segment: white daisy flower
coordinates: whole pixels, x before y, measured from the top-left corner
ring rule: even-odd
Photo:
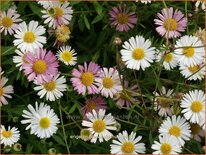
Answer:
[[[38,27],[38,23],[39,22],[31,20],[27,26],[25,22],[20,23],[17,30],[14,32],[16,33],[14,36],[16,39],[13,41],[14,45],[22,51],[26,51],[33,52],[35,48],[41,48],[44,46],[42,45],[46,43],[46,38],[45,36],[41,36],[45,34],[45,29],[44,27],[40,25]]]
[[[27,52],[23,52],[19,50],[15,50],[15,53],[18,55],[13,56],[13,61],[16,65],[16,67],[21,67],[19,68],[20,72],[22,69],[22,65],[25,63],[29,64],[27,63],[30,63],[25,60],[25,55],[26,57]]]
[[[57,129],[57,124],[60,122],[57,115],[55,114],[53,109],[51,109],[51,107],[43,103],[40,103],[39,107],[37,101],[35,109],[30,104],[28,107],[30,111],[28,111],[24,110],[22,116],[27,119],[21,121],[22,124],[29,124],[29,126],[27,126],[26,130],[31,129],[31,134],[33,134],[42,139],[43,138],[48,138],[55,134],[58,128]]]
[[[188,66],[190,67],[183,65],[181,65],[179,69],[181,71],[180,73],[188,80],[200,80],[204,79],[205,73],[205,69],[204,64],[196,64],[198,65]]]
[[[49,7],[51,5],[52,1],[47,1],[49,0],[45,1],[41,0],[37,0],[37,3],[41,5],[41,7],[42,5],[44,9],[45,7],[45,9]]]
[[[31,129],[31,134],[33,134],[42,139],[43,138],[48,138],[55,134],[58,129],[57,126],[58,123],[60,123],[60,121],[57,115],[55,114],[53,109],[50,109],[50,106],[47,106],[39,110],[39,113],[36,113],[34,118],[31,123],[32,124]]]
[[[21,123],[24,124],[29,124],[26,128],[26,130],[30,129],[32,126],[32,121],[34,118],[36,113],[39,113],[40,110],[46,107],[47,107],[47,105],[43,103],[40,103],[40,105],[38,105],[38,102],[35,102],[35,109],[30,103],[27,107],[29,110],[30,111],[24,110],[23,111],[22,117],[26,118],[24,119],[26,120],[21,120]]]
[[[163,45],[164,49],[163,48],[160,52],[159,50],[156,56],[156,62],[161,62],[163,59],[163,66],[166,70],[170,70],[176,67],[178,64],[176,56],[174,53],[168,50],[165,51],[165,48],[166,48],[165,45]]]
[[[74,66],[77,62],[76,63],[77,59],[76,54],[77,54],[74,49],[71,48],[71,46],[65,46],[61,47],[56,56],[57,56],[60,61],[64,62],[64,64]]]
[[[0,82],[0,104],[1,106],[3,102],[4,105],[7,105],[8,104],[8,100],[7,102],[6,98],[12,98],[12,96],[10,94],[14,93],[13,86],[11,85],[5,86],[5,85],[8,81],[9,80],[5,77],[1,77]]]
[[[46,10],[41,11],[44,15],[41,17],[45,19],[44,23],[47,24],[48,24],[49,27],[53,27],[54,29],[59,25],[68,25],[70,22],[72,18],[73,11],[72,7],[69,6],[70,3],[69,2],[65,2],[62,4],[57,1],[52,1],[49,6]]]
[[[110,97],[113,98],[114,94],[115,94],[122,91],[123,88],[122,87],[120,80],[118,71],[116,69],[112,68],[106,69],[108,68],[103,68],[101,76],[97,80],[99,86],[99,90],[103,96],[107,97],[106,98]]]
[[[154,143],[151,148],[156,151],[153,152],[153,154],[164,154],[162,155],[176,154],[181,153],[182,148],[181,147],[179,143],[178,139],[173,136],[167,135],[163,135],[165,136],[159,136],[159,143],[158,141],[154,141]]]
[[[160,111],[157,113],[161,116],[165,116],[165,117],[169,115],[170,116],[172,115],[172,111],[171,106],[173,102],[169,99],[173,99],[171,98],[175,95],[174,94],[173,95],[174,91],[173,89],[169,89],[167,92],[166,89],[164,86],[161,89],[160,94],[156,92],[155,95],[154,109],[157,111]]]
[[[140,2],[139,1],[142,3],[146,4],[151,3],[152,0],[136,0],[136,2]]]
[[[18,23],[22,21],[19,17],[21,16],[17,13],[17,11],[15,10],[10,8],[6,13],[6,11],[2,12],[0,12],[0,32],[3,32],[4,30],[4,34],[7,35],[8,32],[11,36],[18,27]]]
[[[204,0],[197,0],[197,3],[196,1],[195,5],[198,9],[199,6],[201,6],[201,9],[205,11],[205,7],[206,8]]]
[[[117,139],[119,140],[113,140],[112,143],[114,143],[110,145],[111,149],[110,150],[111,154],[132,154],[145,153],[146,147],[145,149],[145,144],[143,143],[138,143],[142,138],[142,136],[140,136],[136,137],[136,133],[132,132],[130,133],[132,134],[128,135],[127,131],[123,131],[123,133],[119,133],[117,136]]]
[[[50,80],[43,83],[44,84],[39,84],[36,79],[34,82],[37,86],[33,88],[35,89],[33,90],[39,91],[37,95],[41,97],[39,98],[44,98],[42,97],[46,96],[46,100],[52,101],[56,101],[54,100],[58,99],[63,96],[63,91],[66,91],[67,88],[66,81],[65,77],[63,76],[60,77],[59,73],[58,75],[54,77]]]
[[[19,140],[20,136],[19,130],[17,128],[13,127],[12,128],[9,126],[7,131],[4,125],[1,125],[1,130],[0,128],[1,136],[1,144],[4,144],[6,146],[10,146],[10,147]]]
[[[83,120],[82,125],[89,128],[87,129],[91,131],[91,141],[92,143],[96,143],[97,139],[99,139],[99,142],[103,142],[105,140],[107,141],[111,139],[113,135],[112,134],[112,133],[107,130],[114,130],[118,129],[114,126],[116,122],[114,118],[111,114],[105,115],[105,110],[101,109],[98,112],[98,113],[94,110],[92,110],[92,113],[87,113],[86,116],[88,120]]]
[[[174,114],[172,117],[166,117],[168,118],[164,121],[163,122],[160,127],[159,130],[160,135],[168,135],[172,136],[171,135],[176,137],[179,141],[182,147],[185,143],[185,141],[190,140],[191,133],[189,123],[186,122],[186,119],[185,119],[180,116],[176,117]]]
[[[204,57],[205,53],[204,46],[201,40],[198,39],[198,37],[186,35],[186,36],[181,37],[176,43],[174,53],[176,54],[177,58],[178,61],[180,65],[194,66],[194,65],[203,63],[204,61]]]
[[[155,48],[153,47],[151,47],[151,41],[147,40],[141,36],[136,36],[135,38],[133,37],[130,38],[129,41],[125,41],[123,47],[123,48],[125,48],[120,51],[122,56],[121,55],[122,61],[124,61],[127,67],[128,68],[133,69],[140,70],[141,67],[143,71],[145,68],[149,67],[155,58]]]
[[[200,126],[201,125],[194,123],[196,124],[190,124],[190,127],[192,138],[195,139],[195,140],[200,142],[201,141],[201,137],[204,137],[205,136],[205,132],[204,131]]]
[[[188,91],[190,92],[184,95],[182,100],[180,104],[181,108],[183,108],[182,113],[184,113],[184,117],[192,123],[201,123],[202,119],[203,121],[205,117],[205,95],[203,91],[201,90],[196,90],[192,91]]]

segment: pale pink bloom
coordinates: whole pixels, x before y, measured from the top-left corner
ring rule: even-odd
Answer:
[[[97,64],[93,62],[91,62],[87,65],[86,61],[84,64],[84,66],[80,65],[78,65],[78,69],[73,69],[72,72],[72,76],[74,76],[70,79],[75,90],[80,94],[85,95],[86,92],[88,92],[88,94],[98,94],[99,92],[98,88],[97,87],[97,79],[99,78],[100,74],[100,66]]]
[[[7,78],[2,76],[0,80],[0,104],[1,106],[3,102],[4,105],[7,105],[8,104],[8,100],[7,102],[6,98],[12,98],[12,96],[10,94],[14,93],[13,88],[13,86],[11,85],[5,86],[5,85],[8,81],[8,79]]]
[[[114,68],[108,68],[110,69],[104,68],[103,67],[101,78],[98,79],[99,90],[101,93],[103,97],[104,95],[107,99],[109,97],[113,98],[114,94],[115,94],[122,91],[123,88],[122,87],[118,71]]]
[[[136,94],[137,92],[138,94],[138,85],[134,85],[130,87],[129,88],[129,83],[128,81],[124,81],[124,90],[123,88],[122,92],[115,94],[115,98],[114,99],[116,104],[119,108],[126,107],[128,109],[130,108],[132,104],[130,100],[131,100],[136,103],[138,104],[139,101],[135,98]]]
[[[7,31],[11,36],[14,32],[18,27],[18,23],[22,21],[19,17],[21,16],[17,13],[17,11],[13,9],[8,9],[7,13],[6,11],[2,12],[0,10],[0,32],[3,32],[4,30],[4,34],[7,35]]]
[[[121,32],[126,31],[127,31],[133,28],[137,21],[137,18],[135,12],[130,12],[129,10],[129,6],[128,8],[125,4],[124,6],[113,7],[112,10],[109,11],[110,18],[109,18],[111,21],[111,26],[116,28],[116,30]]]
[[[85,118],[86,117],[86,113],[90,112],[91,114],[92,110],[95,110],[98,114],[99,109],[106,109],[107,107],[105,99],[101,97],[93,97],[88,99],[87,99],[84,106],[83,106],[81,110],[82,112],[83,117]]]
[[[167,38],[176,38],[181,36],[181,33],[179,32],[184,32],[186,28],[187,24],[187,20],[188,19],[184,18],[184,14],[180,11],[176,9],[175,12],[172,7],[167,9],[165,8],[161,10],[161,13],[157,13],[157,17],[158,15],[159,19],[154,19],[155,24],[159,26],[156,29],[156,30],[161,36],[165,36]]]
[[[157,93],[156,91],[155,96],[154,108],[157,112],[158,110],[158,114],[163,117],[163,116],[167,117],[165,116],[171,116],[172,114],[172,110],[171,108],[173,101],[171,101],[171,100],[174,95],[174,93],[173,95],[174,91],[173,89],[169,89],[167,92],[166,89],[163,85],[163,87],[161,89],[160,93]]]
[[[33,81],[36,77],[37,82],[40,84],[44,82],[45,81],[50,81],[52,76],[56,76],[58,73],[58,68],[57,68],[59,65],[57,60],[54,54],[50,51],[47,52],[46,49],[36,49],[35,53],[30,53],[32,52],[27,53],[25,57],[25,61],[29,63],[24,63],[22,66],[23,70],[29,81]]]

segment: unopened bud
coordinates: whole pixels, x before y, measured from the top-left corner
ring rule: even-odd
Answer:
[[[22,147],[22,145],[18,143],[17,143],[13,145],[13,149],[18,152],[19,151],[21,151]]]
[[[48,154],[56,154],[56,149],[55,148],[51,148],[48,150]]]
[[[115,37],[114,39],[114,43],[115,45],[119,45],[123,42],[122,41],[119,37]]]

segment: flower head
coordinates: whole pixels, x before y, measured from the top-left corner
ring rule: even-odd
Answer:
[[[25,59],[28,63],[25,63],[22,65],[25,75],[29,77],[27,77],[29,81],[33,81],[36,77],[38,83],[41,84],[45,81],[49,81],[50,80],[52,76],[56,76],[58,73],[58,69],[57,67],[59,66],[55,56],[51,51],[48,51],[47,53],[46,49],[36,49],[35,53],[32,53],[30,52],[26,54]]]
[[[115,94],[122,91],[122,86],[120,80],[118,71],[114,68],[108,68],[110,69],[104,68],[103,68],[101,76],[102,77],[97,80],[98,84],[100,93],[101,91],[102,96],[105,96],[106,98],[110,97],[113,98],[114,94]]]
[[[127,31],[132,28],[133,28],[137,21],[137,18],[135,12],[129,12],[129,9],[125,5],[123,6],[113,7],[112,10],[109,11],[110,18],[111,22],[111,26],[116,28],[117,31]]]
[[[192,123],[201,123],[201,121],[205,119],[205,95],[203,91],[201,90],[193,90],[195,91],[190,91],[190,92],[185,94],[180,104],[181,108],[183,108],[182,112],[184,115],[184,117]]]
[[[97,113],[99,110],[100,109],[106,109],[107,107],[105,99],[101,97],[94,97],[87,99],[85,103],[84,107],[82,107],[82,110],[81,108],[83,116],[86,117],[86,113],[91,112],[93,111],[91,110],[95,110]]]
[[[186,28],[187,24],[187,20],[184,16],[181,11],[177,10],[176,8],[175,12],[172,7],[170,8],[165,8],[161,10],[161,13],[157,13],[157,16],[160,18],[154,20],[156,25],[158,25],[158,28],[157,26],[156,30],[161,36],[165,36],[167,38],[176,38],[182,35],[181,34],[180,32],[184,32]]]
[[[124,61],[127,67],[128,68],[138,70],[140,70],[141,67],[143,71],[145,68],[149,67],[153,61],[155,57],[155,48],[153,47],[151,47],[151,41],[147,40],[141,36],[137,36],[135,37],[136,38],[132,37],[127,41],[125,41],[123,45],[123,49],[120,51],[122,56],[121,55],[122,61]]]
[[[163,122],[160,127],[159,130],[160,135],[161,135],[165,136],[163,135],[175,136],[178,140],[181,146],[182,146],[186,143],[184,142],[187,141],[190,139],[191,133],[189,123],[186,122],[186,119],[185,119],[180,116],[176,117],[176,115],[174,115],[170,117],[167,117],[167,119],[163,121]]]
[[[79,94],[83,94],[84,95],[87,91],[88,93],[89,94],[94,94],[99,93],[99,91],[97,87],[97,79],[99,78],[100,74],[100,66],[95,63],[91,62],[88,65],[85,61],[84,66],[80,65],[78,65],[78,69],[73,69],[72,72],[72,76],[71,81],[74,88]]]
[[[14,93],[13,87],[14,86],[10,85],[5,86],[8,81],[8,79],[7,78],[2,76],[0,80],[0,104],[1,106],[3,102],[4,105],[7,105],[8,104],[8,100],[7,102],[6,98],[12,98],[12,96],[10,94]]]
[[[0,32],[3,32],[4,30],[4,34],[7,35],[8,32],[11,36],[14,32],[18,27],[18,23],[22,21],[19,17],[21,16],[17,13],[17,11],[11,8],[6,12],[7,11],[1,12],[0,13]]]
[[[0,128],[1,136],[1,144],[4,144],[6,146],[10,146],[10,147],[19,140],[20,136],[19,130],[15,127],[12,127],[12,129],[9,125],[8,130],[6,129],[4,125],[1,125],[1,130]]]
[[[13,41],[14,45],[22,51],[25,51],[34,52],[36,48],[41,48],[44,46],[42,45],[46,43],[46,37],[42,35],[46,34],[44,33],[46,32],[44,27],[40,25],[37,24],[40,24],[36,21],[32,21],[34,20],[30,21],[28,25],[27,26],[25,22],[23,22],[18,25],[18,29],[15,32],[14,37],[17,38]]]
[[[62,4],[57,1],[51,1],[49,5],[42,12],[44,15],[41,17],[45,19],[44,23],[49,25],[49,27],[53,27],[54,29],[59,25],[68,25],[70,22],[72,18],[73,10],[71,6],[69,6],[69,2],[65,2]]]
[[[113,140],[112,143],[114,143],[110,145],[111,149],[111,151],[110,149],[111,154],[132,154],[145,153],[146,147],[145,149],[145,144],[143,143],[139,143],[139,142],[142,138],[142,136],[140,136],[136,137],[136,133],[132,132],[131,133],[129,136],[127,131],[123,131],[123,132],[118,134],[117,137],[118,140]]]
[[[58,75],[53,77],[49,80],[47,82],[47,79],[44,83],[40,84],[35,79],[34,83],[38,86],[34,87],[34,90],[39,91],[38,94],[41,97],[39,98],[44,98],[42,97],[46,96],[46,100],[52,101],[56,101],[54,100],[61,98],[63,95],[62,91],[66,91],[67,85],[66,86],[66,81],[65,77],[61,76],[61,78],[59,74]]]
[[[91,114],[90,112],[86,114],[88,121],[83,119],[82,126],[88,127],[88,131],[89,129],[91,133],[91,141],[92,143],[96,143],[97,139],[99,139],[99,142],[103,142],[103,140],[105,140],[107,141],[111,139],[113,135],[107,130],[116,130],[116,127],[114,125],[116,122],[114,118],[111,114],[105,115],[106,110],[101,109],[97,112],[94,110],[93,109]]]
[[[16,51],[15,49],[15,53],[18,55],[13,56],[13,61],[16,65],[16,67],[20,67],[19,70],[21,71],[22,70],[22,66],[24,63],[28,63],[25,59],[25,57],[28,52],[23,52],[17,49]]]

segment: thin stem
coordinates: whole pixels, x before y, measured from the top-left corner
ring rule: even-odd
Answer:
[[[61,123],[63,131],[64,138],[67,150],[68,154],[70,154],[69,147],[68,146],[67,139],[64,126],[62,115],[61,106],[60,99],[58,103],[59,103],[59,110]]]

